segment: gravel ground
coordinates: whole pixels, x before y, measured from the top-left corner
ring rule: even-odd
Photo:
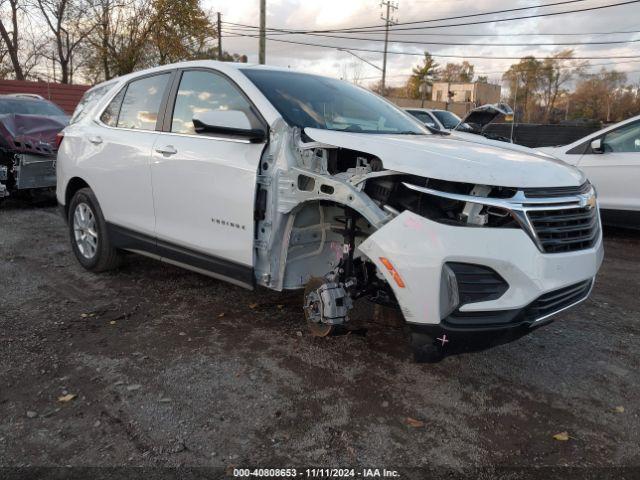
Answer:
[[[380,319],[362,304],[353,323],[367,332],[322,339],[309,336],[303,327],[299,296],[261,290],[254,293],[139,256],[130,256],[119,271],[98,275],[83,271],[71,253],[65,228],[54,208],[7,202],[0,210],[0,466],[57,465],[88,466],[296,466],[425,466],[451,468],[517,466],[640,466],[640,361],[639,337],[640,233],[607,232],[605,262],[591,298],[553,323],[516,342],[481,352],[449,357],[437,365],[413,364],[402,325]],[[569,441],[554,440],[553,435],[568,431]]]

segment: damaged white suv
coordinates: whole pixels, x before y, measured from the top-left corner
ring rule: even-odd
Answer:
[[[595,191],[578,170],[544,157],[430,133],[406,113],[371,92],[339,80],[267,67],[199,61],[164,66],[115,79],[92,88],[64,132],[57,163],[57,196],[68,221],[72,247],[80,263],[89,270],[102,271],[117,266],[122,251],[137,252],[252,289],[259,285],[276,290],[305,288],[303,312],[313,334],[326,335],[347,321],[354,300],[361,298],[399,308],[411,330],[413,350],[418,360],[437,360],[445,354],[473,347],[477,338],[493,344],[520,336],[588,297],[604,254]]]

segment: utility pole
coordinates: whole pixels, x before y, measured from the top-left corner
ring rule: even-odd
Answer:
[[[217,20],[218,40],[218,60],[222,60],[222,41],[221,20],[221,13],[217,11]]]
[[[386,78],[387,54],[389,29],[390,25],[397,23],[397,19],[392,18],[392,12],[398,9],[398,3],[391,0],[381,0],[380,7],[386,9],[386,13],[381,13],[381,18],[385,23],[385,30],[384,51],[382,73],[381,90],[381,94],[385,96]]]
[[[259,48],[259,64],[265,64],[266,48],[266,0],[260,0],[260,25]]]

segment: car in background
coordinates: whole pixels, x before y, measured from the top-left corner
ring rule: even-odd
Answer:
[[[404,110],[422,123],[428,128],[433,131],[454,133],[460,138],[466,138],[477,141],[480,140],[476,137],[468,137],[468,135],[476,135],[492,141],[498,141],[512,143],[511,139],[494,134],[486,130],[489,124],[497,118],[503,116],[508,119],[513,119],[513,111],[508,105],[501,103],[495,104],[487,104],[473,109],[462,119],[454,113],[447,110],[408,108]]]
[[[549,160],[556,160],[553,156],[545,152],[513,143],[511,139],[487,132],[486,127],[494,120],[502,116],[508,119],[514,114],[507,104],[487,104],[472,110],[462,119],[453,113],[445,110],[438,110],[410,108],[404,110],[425,126],[433,133],[444,135],[450,135],[455,139],[514,151],[520,153],[542,157]],[[451,128],[444,128],[452,126],[454,121],[458,122]]]
[[[55,104],[38,95],[28,94],[0,94],[0,200],[15,192],[55,188],[56,183],[55,166],[57,146],[56,137],[69,121],[68,115]]]
[[[614,226],[629,228],[640,229],[640,116],[636,116],[602,129],[565,146],[543,147],[538,149],[582,170],[597,190],[603,223]]]
[[[418,108],[407,108],[406,111],[428,127],[439,130],[452,130],[461,123],[461,118],[454,113],[446,110]]]

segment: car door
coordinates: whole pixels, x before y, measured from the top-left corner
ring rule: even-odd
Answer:
[[[607,210],[640,210],[640,146],[640,121],[623,125],[607,132],[601,136],[601,152],[594,152],[590,146],[586,148],[578,163],[578,167],[584,172],[597,189],[601,208]]]
[[[257,173],[265,142],[256,143],[234,135],[197,133],[193,121],[194,115],[214,111],[239,111],[246,115],[251,123],[266,130],[266,126],[249,100],[231,80],[219,72],[208,69],[187,69],[180,72],[174,83],[165,116],[164,130],[154,145],[151,167],[158,253],[170,261],[191,266],[247,287],[253,287],[254,211]]]
[[[155,141],[155,131],[165,91],[169,86],[171,71],[133,79],[119,91],[101,114],[98,122],[90,122],[84,134],[87,148],[91,151],[82,165],[89,174],[89,182],[97,197],[110,230],[118,229],[125,234],[131,231],[148,235],[152,242],[155,229],[155,219],[153,201],[150,164],[152,148]]]

